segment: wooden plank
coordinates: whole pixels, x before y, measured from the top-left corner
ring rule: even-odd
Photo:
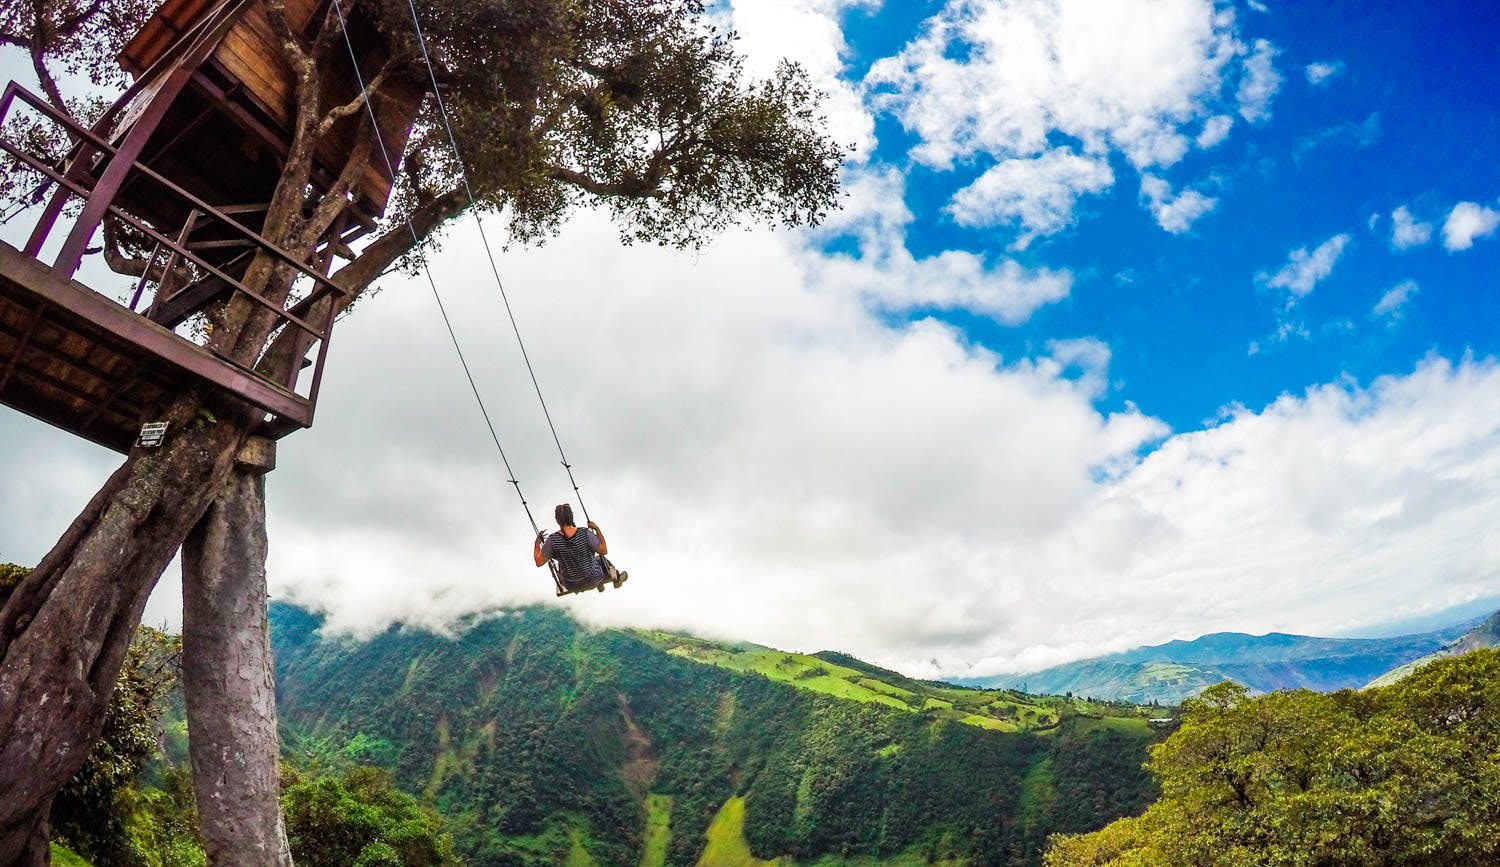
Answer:
[[[269,32],[269,23],[265,21],[263,13],[257,16],[257,8],[253,10],[233,27],[213,56],[231,77],[243,85],[245,95],[251,98],[257,106],[284,127],[290,120],[292,95],[291,72],[281,61],[280,53],[273,41],[259,38],[255,26],[255,17]]]
[[[133,76],[138,76],[165,53],[168,47],[209,12],[217,0],[166,0],[124,47],[119,56],[120,65]]]

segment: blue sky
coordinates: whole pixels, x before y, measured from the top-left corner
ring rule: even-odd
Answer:
[[[524,603],[561,604],[589,623],[670,628],[800,650],[838,649],[918,675],[989,675],[1218,631],[1349,634],[1500,597],[1500,303],[1500,213],[1493,6],[1137,0],[731,0],[713,7],[760,76],[790,56],[827,92],[830,129],[857,148],[844,168],[845,206],[816,231],[730,231],[694,256],[622,244],[602,213],[580,213],[545,247],[506,249],[498,262],[590,511],[633,578],[626,591],[557,602],[530,560],[530,534],[452,352],[426,283],[395,274],[338,329],[313,429],[284,439],[269,489],[271,593],[328,611],[331,628],[364,632],[401,620],[441,629],[475,610]],[[452,225],[432,268],[527,497],[545,507],[571,494],[468,218]],[[11,412],[0,413],[0,560],[38,561],[118,460]],[[174,621],[181,590],[170,573],[150,602],[149,621]],[[546,330],[561,303],[588,312],[559,340]],[[6,73],[25,78],[25,63],[0,54]]]
[[[1270,40],[1280,84],[1258,122],[1237,121],[1226,140],[1211,149],[1193,150],[1157,176],[1205,191],[1218,203],[1179,235],[1162,230],[1140,206],[1140,175],[1117,150],[1107,156],[1117,181],[1111,189],[1079,199],[1066,229],[1038,240],[1016,258],[1028,265],[1069,268],[1076,277],[1071,295],[1015,326],[982,317],[937,313],[1007,356],[1026,355],[1061,334],[1094,335],[1112,349],[1111,390],[1100,402],[1113,409],[1131,400],[1177,429],[1191,429],[1214,417],[1225,404],[1266,405],[1279,394],[1349,375],[1360,381],[1408,370],[1429,351],[1456,358],[1466,351],[1494,353],[1500,322],[1492,274],[1500,273],[1500,244],[1480,242],[1462,252],[1443,249],[1441,225],[1456,203],[1471,200],[1496,209],[1500,183],[1494,142],[1500,141],[1499,66],[1492,61],[1500,9],[1491,4],[1449,3],[1426,5],[1336,3],[1280,4],[1264,12],[1234,4],[1238,38]],[[932,171],[908,159],[919,139],[892,114],[876,114],[874,159],[907,171],[907,203],[918,216],[907,245],[918,255],[956,247],[1002,254],[1022,229],[1013,223],[976,228],[961,226],[943,212],[954,193],[996,160],[983,153],[950,171]],[[844,16],[851,79],[862,79],[874,63],[900,49],[933,9],[930,4],[887,4],[877,9],[854,9]],[[1276,337],[1287,293],[1263,285],[1297,249],[1312,249],[1341,234],[1350,236],[1332,270],[1286,316],[1297,333]],[[1400,206],[1431,227],[1432,240],[1405,250],[1393,247],[1391,213]],[[1373,312],[1388,291],[1410,281],[1416,288],[1394,314]]]

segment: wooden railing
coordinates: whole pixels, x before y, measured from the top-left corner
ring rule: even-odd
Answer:
[[[303,318],[321,299],[346,293],[323,273],[237,220],[232,212],[244,213],[244,207],[220,207],[208,203],[145,164],[133,160],[125,167],[116,166],[118,149],[95,132],[85,128],[39,96],[12,82],[0,97],[0,148],[19,164],[44,177],[43,187],[55,187],[66,195],[53,195],[33,230],[24,252],[37,259],[64,214],[67,198],[82,200],[84,204],[50,268],[57,280],[73,280],[89,244],[106,215],[118,219],[155,243],[146,271],[136,283],[129,305],[136,312],[152,273],[171,274],[188,262],[202,279],[218,281],[226,289],[275,314],[278,328],[291,327],[304,332],[308,349],[314,340],[319,346],[308,402],[310,411],[320,385],[331,328],[339,305],[333,303],[317,325]],[[230,272],[255,254],[264,254],[312,281],[309,293],[294,305],[301,316],[246,285]],[[9,139],[4,126],[18,103],[65,131],[70,140],[69,156],[62,166],[47,163]],[[173,237],[121,204],[118,197],[128,183],[148,184],[172,200],[189,216]],[[225,247],[243,248],[235,257],[215,264],[197,251]],[[206,227],[213,228],[218,241],[192,243],[189,236]],[[286,381],[272,384],[294,392],[299,370],[294,363]],[[163,281],[159,277],[157,304],[170,299],[161,297]],[[265,381],[271,381],[254,370],[246,371]],[[179,296],[187,287],[171,287]],[[141,196],[137,185],[131,197]]]

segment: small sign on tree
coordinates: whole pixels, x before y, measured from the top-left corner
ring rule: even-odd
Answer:
[[[142,427],[136,445],[140,447],[154,448],[160,446],[163,441],[168,428],[168,423],[163,421],[145,423]]]

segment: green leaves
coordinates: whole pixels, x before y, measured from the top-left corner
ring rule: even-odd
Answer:
[[[442,833],[440,819],[420,806],[414,798],[395,788],[387,772],[362,766],[351,770],[341,779],[323,777],[305,781],[293,780],[284,789],[282,800],[294,859],[304,867],[437,867],[454,863],[449,839]]]
[[[1306,691],[1280,692],[1252,699],[1236,684],[1219,684],[1184,705],[1183,728],[1153,750],[1148,767],[1161,781],[1164,796],[1137,819],[1122,821],[1094,834],[1057,839],[1046,860],[1053,867],[1102,864],[1286,864],[1290,865],[1461,864],[1495,863],[1500,853],[1500,651],[1484,650],[1429,665],[1405,681],[1382,689],[1319,694]]]
[[[819,222],[836,202],[838,171],[846,151],[826,136],[820,94],[799,67],[784,63],[768,81],[747,81],[732,35],[719,34],[708,22],[700,3],[679,0],[625,0],[603,3],[527,0],[503,3],[433,0],[419,5],[430,54],[439,72],[447,111],[479,208],[507,212],[515,240],[540,241],[557,230],[573,207],[599,203],[617,220],[624,241],[700,248],[712,234],[745,220],[800,225]],[[463,183],[439,110],[431,99],[419,118],[407,159],[408,176],[399,197],[400,207],[414,208]],[[410,39],[402,5],[386,14],[386,26],[399,40]],[[418,58],[421,47],[413,41],[407,48]]]

